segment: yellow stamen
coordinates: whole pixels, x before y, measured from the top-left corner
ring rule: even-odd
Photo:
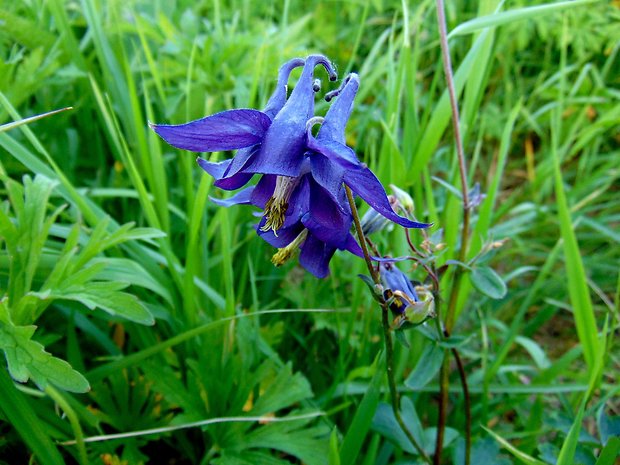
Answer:
[[[271,230],[277,238],[277,230],[281,228],[285,221],[285,214],[288,208],[288,202],[294,189],[298,183],[298,178],[285,176],[278,176],[276,179],[276,184],[273,195],[267,202],[265,206],[264,213],[266,220],[265,224],[259,229],[264,232]]]

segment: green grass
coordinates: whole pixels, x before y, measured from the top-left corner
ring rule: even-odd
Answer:
[[[433,3],[386,0],[324,2],[178,1],[0,1],[0,176],[0,340],[11,370],[0,372],[0,459],[26,462],[33,453],[36,463],[100,463],[101,454],[110,454],[119,463],[148,463],[279,464],[418,463],[389,414],[379,309],[357,275],[364,272],[363,260],[337,252],[329,279],[317,280],[293,263],[274,269],[269,260],[274,250],[256,237],[249,208],[217,208],[208,198],[222,195],[194,162],[196,155],[168,147],[148,128],[147,121],[179,123],[231,108],[262,108],[274,87],[278,66],[289,58],[323,52],[337,65],[341,79],[351,70],[360,73],[361,85],[346,140],[387,186],[391,182],[413,195],[416,219],[432,221],[433,263],[440,267],[458,258],[462,217],[459,177]],[[447,21],[471,188],[477,182],[486,196],[474,211],[467,259],[478,270],[492,268],[506,285],[506,296],[495,300],[465,279],[459,283],[453,340],[464,360],[472,397],[473,462],[612,464],[617,450],[619,353],[614,338],[619,331],[620,113],[620,10],[615,2],[503,2],[488,0],[481,2],[448,2]],[[397,345],[395,370],[405,420],[422,443],[432,444],[437,422],[438,374],[427,366],[437,344],[432,325],[406,333],[410,348]],[[452,368],[444,463],[463,463],[465,418],[457,371]],[[403,232],[398,228],[371,237],[383,254],[410,254]],[[455,267],[450,265],[441,278],[443,309],[447,303]],[[290,420],[276,423],[225,421],[232,418],[267,415]],[[156,429],[157,433],[88,442],[89,437]],[[31,360],[11,358],[12,343],[35,355]],[[415,281],[425,280],[423,268],[401,265]],[[70,106],[74,109],[13,125],[23,119]],[[318,70],[324,91],[336,87]],[[317,99],[317,113],[324,114],[328,105]],[[416,231],[411,237],[419,246],[424,236]],[[230,153],[205,154],[220,161]],[[178,427],[214,419],[204,426]]]

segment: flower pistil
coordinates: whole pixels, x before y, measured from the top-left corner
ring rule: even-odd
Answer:
[[[306,239],[308,234],[308,230],[304,229],[290,244],[283,248],[279,248],[277,252],[273,255],[271,260],[273,264],[277,267],[279,267],[286,263],[293,255],[297,249],[301,246]]]

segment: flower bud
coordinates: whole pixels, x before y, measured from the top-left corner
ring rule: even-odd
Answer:
[[[371,208],[362,216],[361,221],[362,229],[365,235],[369,235],[387,228],[391,229],[393,223],[375,210]],[[393,210],[397,203],[396,197],[389,195],[388,200]]]
[[[402,206],[408,214],[412,214],[414,211],[414,203],[412,197],[405,191],[399,188],[393,184],[390,184],[389,186],[398,202],[398,206]]]

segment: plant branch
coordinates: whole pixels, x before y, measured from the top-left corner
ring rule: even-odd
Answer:
[[[399,404],[399,397],[394,376],[394,363],[393,344],[388,314],[389,310],[386,303],[382,300],[380,304],[382,312],[382,322],[386,351],[386,369],[393,413],[399,426],[410,442],[418,452],[422,459],[431,465],[431,460],[409,430],[404,422],[400,413]],[[352,213],[359,241],[363,251],[367,267],[375,284],[380,285],[380,276],[376,269],[373,267],[358,213],[351,190],[345,184],[345,189]]]

